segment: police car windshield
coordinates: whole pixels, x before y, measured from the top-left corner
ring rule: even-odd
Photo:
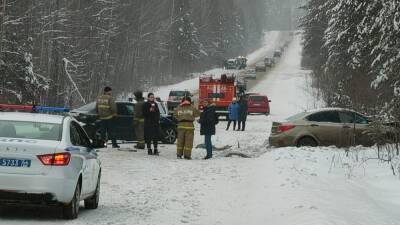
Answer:
[[[0,137],[13,138],[22,138],[31,139],[42,140],[61,141],[61,124],[43,123],[39,122],[23,121],[14,121],[0,120]]]

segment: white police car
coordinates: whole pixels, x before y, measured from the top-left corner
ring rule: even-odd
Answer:
[[[91,146],[91,142],[84,131],[75,119],[69,116],[53,115],[34,113],[8,112],[0,112],[0,205],[17,204],[32,204],[61,205],[63,209],[63,218],[68,219],[74,219],[78,216],[80,200],[84,200],[85,209],[94,209],[98,207],[100,188],[101,165],[96,152]]]

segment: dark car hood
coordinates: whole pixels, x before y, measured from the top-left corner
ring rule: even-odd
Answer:
[[[90,103],[85,105],[71,111],[70,114],[72,116],[77,120],[83,123],[92,123],[96,121],[97,120],[96,103],[97,102],[92,102]]]
[[[96,108],[96,102],[92,102],[90,103],[85,105],[71,111],[71,113],[75,113],[79,114],[79,113],[91,115],[97,115]]]

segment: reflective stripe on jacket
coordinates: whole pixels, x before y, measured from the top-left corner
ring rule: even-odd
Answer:
[[[197,116],[198,117],[200,114],[200,113],[198,109],[192,105],[185,103],[187,104],[182,104],[177,107],[174,112],[174,115],[175,117],[178,121],[178,129],[181,129],[194,130],[194,126],[193,122]]]
[[[96,101],[96,110],[100,119],[103,120],[105,120],[113,118],[113,116],[115,116],[117,112],[116,107],[116,105],[112,96],[108,95],[102,95],[98,97]]]

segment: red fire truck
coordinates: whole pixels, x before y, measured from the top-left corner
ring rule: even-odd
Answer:
[[[213,75],[204,75],[199,78],[199,109],[202,111],[203,107],[202,103],[204,99],[208,99],[212,103],[216,105],[216,110],[217,114],[222,115],[228,115],[228,105],[232,102],[233,98],[237,96],[237,91],[241,91],[241,87],[237,85],[237,81],[235,79],[235,75],[231,74],[224,74],[217,78],[213,77]]]

